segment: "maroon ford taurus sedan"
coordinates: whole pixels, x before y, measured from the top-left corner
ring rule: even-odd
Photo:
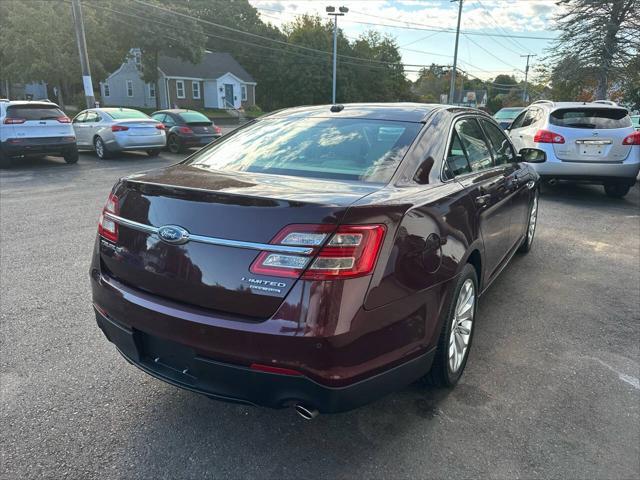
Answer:
[[[526,163],[546,160],[542,151],[529,148],[518,153],[493,119],[480,111],[450,106],[415,104],[353,104],[286,109],[259,119],[217,141],[178,164],[120,180],[114,187],[101,214],[91,269],[93,300],[98,325],[128,361],[161,380],[214,398],[271,407],[293,407],[306,418],[356,407],[426,376],[443,386],[454,386],[464,370],[473,337],[477,300],[517,251],[526,252],[531,247],[537,219],[538,176]]]

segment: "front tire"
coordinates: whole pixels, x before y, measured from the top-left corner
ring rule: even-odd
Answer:
[[[630,191],[631,185],[623,183],[607,183],[609,184],[604,184],[604,188],[606,195],[612,198],[622,198]]]
[[[110,155],[101,137],[96,137],[94,140],[94,147],[97,157],[101,160],[108,159]]]
[[[78,152],[77,148],[73,149],[65,152],[63,156],[64,159],[67,164],[74,164],[78,162],[79,155]]]
[[[465,369],[473,337],[478,291],[478,282],[475,269],[471,264],[466,264],[456,283],[452,297],[446,312],[445,318],[432,367],[426,378],[428,382],[436,386],[451,387],[456,385]]]
[[[529,216],[525,238],[518,250],[518,252],[523,253],[528,253],[531,249],[534,238],[536,228],[537,224],[538,208],[539,193],[538,190],[535,190],[534,195],[529,212]]]
[[[6,168],[10,167],[12,163],[12,159],[0,149],[0,168]]]
[[[176,154],[182,153],[183,149],[182,143],[181,142],[177,137],[176,135],[170,135],[170,136],[167,142],[167,145],[170,152]]]

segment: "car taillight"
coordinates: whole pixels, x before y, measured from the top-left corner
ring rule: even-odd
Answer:
[[[55,119],[60,123],[70,123],[71,121],[69,117],[65,116],[60,116]]]
[[[26,120],[27,119],[19,118],[14,118],[6,117],[3,123],[6,124],[21,124],[25,122]]]
[[[290,225],[281,230],[270,243],[287,246],[306,247],[313,249],[309,255],[301,255],[272,252],[261,252],[251,266],[250,271],[255,274],[296,278],[300,276],[304,279],[325,280],[360,277],[370,274],[374,268],[386,229],[384,225],[340,225],[333,234],[335,227],[330,225]]]
[[[626,137],[623,141],[623,145],[640,145],[640,131],[638,131],[633,133]]]
[[[534,143],[544,143],[563,144],[566,142],[563,136],[559,134],[546,130],[538,130],[534,137]]]
[[[130,128],[129,127],[120,125],[112,125],[111,127],[111,131],[114,132],[126,131]]]
[[[221,127],[215,125],[214,124],[213,129],[216,134],[221,134],[222,130]]]
[[[155,127],[160,130],[165,130],[165,125],[160,123],[160,124],[155,125],[157,126]]]
[[[179,132],[185,134],[193,134],[193,130],[192,129],[188,127],[182,126],[183,127],[179,127]]]
[[[119,210],[119,203],[118,199],[114,194],[110,194],[99,218],[98,229],[99,235],[113,242],[117,242],[118,238],[118,227],[117,223],[105,214],[110,213],[117,216]]]

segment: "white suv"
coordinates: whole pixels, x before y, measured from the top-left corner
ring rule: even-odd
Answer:
[[[555,102],[544,100],[535,102],[525,109],[513,122],[507,132],[518,150],[525,148],[536,148],[546,151],[547,162],[531,165],[545,180],[575,180],[603,184],[606,194],[613,197],[623,197],[635,183],[640,169],[640,133],[634,130],[628,111],[609,101],[583,102]]]
[[[6,166],[14,159],[29,155],[62,155],[67,163],[76,163],[78,159],[78,153],[75,134],[70,120],[56,104],[48,101],[16,101],[0,100],[0,166]]]

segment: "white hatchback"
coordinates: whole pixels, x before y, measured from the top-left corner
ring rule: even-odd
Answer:
[[[76,163],[78,159],[78,152],[76,142],[76,137],[69,118],[65,114],[56,104],[48,101],[18,101],[0,100],[0,166],[6,166],[11,162],[23,157],[31,155],[62,155],[67,163]]]
[[[613,197],[623,197],[635,183],[640,169],[640,133],[634,130],[628,111],[612,102],[607,101],[585,102],[553,102],[545,100],[535,102],[525,109],[511,124],[508,133],[518,151],[523,148],[533,148],[545,150],[547,162],[531,165],[543,179],[584,181],[603,184],[606,194]]]

